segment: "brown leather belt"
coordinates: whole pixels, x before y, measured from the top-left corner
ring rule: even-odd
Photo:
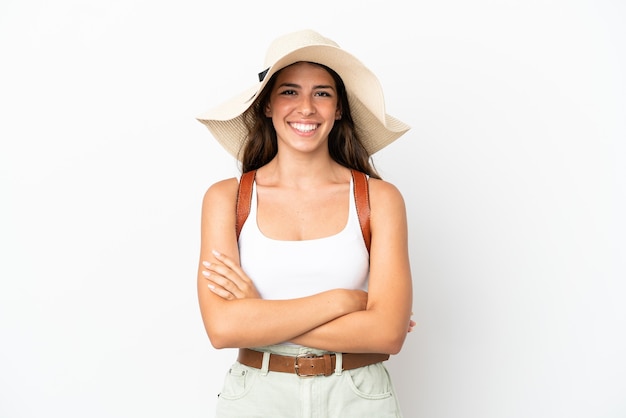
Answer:
[[[294,373],[300,376],[329,376],[335,371],[336,363],[336,354],[315,355],[309,354],[304,354],[296,356],[285,356],[271,353],[269,361],[269,371],[287,373]],[[389,354],[367,353],[346,353],[342,355],[342,370],[350,370],[388,360]],[[261,369],[263,361],[263,352],[242,348],[239,352],[237,360],[242,364],[254,368]]]

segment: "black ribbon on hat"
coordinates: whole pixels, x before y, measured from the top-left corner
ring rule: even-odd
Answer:
[[[263,71],[259,73],[258,72],[259,82],[263,82],[263,81],[265,77],[269,71],[270,68],[269,67]]]

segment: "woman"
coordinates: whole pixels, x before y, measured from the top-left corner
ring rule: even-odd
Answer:
[[[228,372],[217,406],[218,417],[401,417],[401,413],[383,360],[400,351],[408,331],[414,324],[411,320],[412,287],[407,244],[407,224],[403,197],[393,185],[382,181],[370,162],[371,155],[406,132],[409,127],[385,113],[382,90],[376,77],[359,61],[330,40],[308,29],[278,38],[269,48],[264,69],[259,75],[259,84],[231,101],[199,117],[223,146],[242,162],[243,178],[220,181],[209,188],[203,200],[201,251],[198,281],[200,310],[211,344],[217,348],[240,348],[238,359]]]

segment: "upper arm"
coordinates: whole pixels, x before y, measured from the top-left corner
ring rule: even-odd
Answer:
[[[211,250],[215,249],[227,254],[232,258],[238,261],[237,239],[235,230],[236,212],[236,201],[237,197],[238,183],[236,178],[232,178],[215,183],[205,193],[202,204],[201,231],[201,257],[207,257],[211,256]]]
[[[399,332],[406,333],[406,327],[411,314],[412,296],[412,281],[409,261],[408,244],[408,231],[406,210],[404,200],[398,189],[390,183],[375,179],[369,179],[370,188],[371,216],[370,220],[371,230],[370,269],[368,304],[368,309],[375,309],[381,311],[390,326],[398,327]]]
[[[218,315],[221,306],[225,301],[211,292],[207,287],[207,283],[202,274],[202,261],[216,262],[211,251],[216,250],[229,256],[239,264],[239,257],[235,227],[236,215],[236,202],[238,186],[237,178],[232,178],[215,183],[205,193],[202,204],[200,257],[198,267],[198,294],[201,312],[205,326],[210,337],[211,321],[219,320]]]

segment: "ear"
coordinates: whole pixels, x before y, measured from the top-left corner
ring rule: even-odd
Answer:
[[[342,116],[341,108],[340,110],[339,107],[336,111],[335,118],[335,120],[341,120]]]
[[[264,112],[266,117],[272,117],[272,113],[270,104],[268,102],[265,107]]]

